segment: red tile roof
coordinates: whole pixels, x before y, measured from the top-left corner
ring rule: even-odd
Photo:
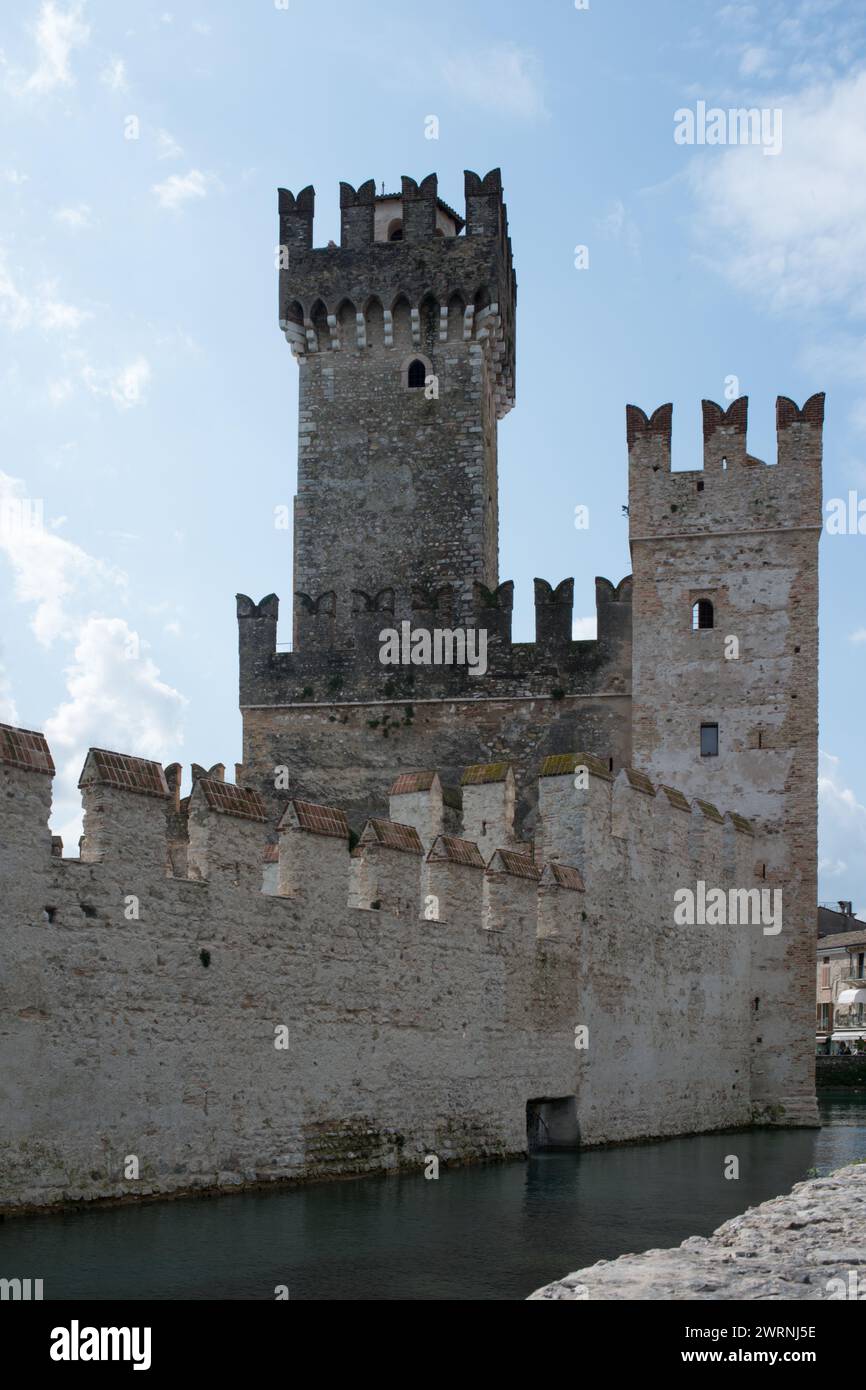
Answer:
[[[495,853],[488,867],[489,872],[503,872],[511,876],[538,881],[542,872],[541,867],[530,857],[509,849],[499,849]],[[497,856],[502,866],[501,870],[493,867]]]
[[[435,771],[422,771],[418,772],[402,774],[397,777],[388,791],[391,796],[414,793],[429,790],[432,786],[433,782],[437,775]]]
[[[562,888],[577,891],[585,891],[585,885],[581,872],[575,867],[566,865],[556,862],[551,862],[548,866],[556,883]]]
[[[161,763],[97,748],[90,748],[79,781],[80,789],[90,785],[105,785],[139,794],[165,798],[169,797],[169,790]]]
[[[473,765],[465,769],[460,780],[462,786],[504,782],[507,778],[511,765],[503,761],[497,763]]]
[[[26,770],[53,775],[55,770],[51,754],[46,739],[42,733],[18,728],[0,723],[0,762]]]
[[[194,784],[204,792],[208,807],[216,813],[228,815],[233,817],[262,823],[268,821],[267,810],[263,799],[257,791],[212,779],[201,778]]]
[[[427,857],[429,862],[449,862],[484,869],[485,864],[477,843],[456,837],[443,835],[439,835],[435,841]]]
[[[423,846],[417,831],[414,827],[382,819],[373,819],[368,820],[360,840],[361,845],[373,841],[388,848],[407,853],[423,855]]]
[[[292,800],[282,818],[280,824],[281,829],[291,825],[293,817],[297,828],[313,834],[349,840],[349,827],[346,813],[341,809],[319,805],[300,800]]]

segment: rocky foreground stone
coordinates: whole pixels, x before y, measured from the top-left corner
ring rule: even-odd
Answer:
[[[625,1255],[613,1261],[601,1261],[533,1292],[531,1300],[866,1300],[866,1164],[854,1164],[825,1177],[799,1183],[789,1193],[759,1205],[724,1223],[709,1238],[691,1237],[676,1248]]]

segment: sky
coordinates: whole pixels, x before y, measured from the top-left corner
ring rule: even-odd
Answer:
[[[515,639],[532,641],[532,579],[575,577],[575,634],[592,635],[595,574],[619,581],[628,571],[625,405],[674,403],[674,467],[700,467],[702,397],[724,402],[732,383],[750,397],[749,452],[775,459],[774,399],[826,390],[825,499],[866,497],[866,14],[862,0],[789,0],[720,4],[704,0],[437,0],[244,0],[161,5],[142,0],[21,0],[0,22],[0,720],[46,731],[58,769],[53,826],[75,853],[81,808],[75,784],[92,744],[170,762],[233,765],[241,756],[234,593],[281,596],[281,641],[291,638],[291,533],[274,525],[275,509],[291,504],[296,478],[297,369],[277,322],[277,187],[316,186],[315,245],[339,239],[338,181],[398,188],[400,176],[438,173],[440,196],[462,210],[464,169],[502,168],[518,281],[517,408],[500,424],[500,577],[515,580]],[[866,764],[861,705],[866,659],[863,535],[824,535],[821,543],[820,900],[850,899],[866,918]],[[781,145],[679,142],[677,113],[700,104],[781,111]],[[589,507],[590,527],[574,529],[575,506]]]

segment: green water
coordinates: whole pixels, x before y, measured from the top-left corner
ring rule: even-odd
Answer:
[[[574,1154],[534,1156],[527,1162],[443,1171],[435,1182],[421,1176],[353,1181],[206,1200],[186,1200],[9,1220],[0,1225],[0,1276],[43,1278],[45,1299],[273,1299],[276,1286],[287,1285],[291,1299],[521,1299],[541,1285],[602,1258],[677,1244],[689,1235],[710,1233],[722,1221],[789,1188],[816,1168],[822,1173],[866,1156],[866,1091],[825,1092],[821,1101],[822,1130],[760,1130],[682,1139]],[[724,1179],[727,1156],[739,1157],[740,1180]]]

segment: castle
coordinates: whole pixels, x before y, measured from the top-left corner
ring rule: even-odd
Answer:
[[[703,467],[671,471],[672,408],[627,409],[631,577],[596,581],[597,639],[572,640],[572,580],[535,582],[536,642],[511,642],[512,585],[498,577],[497,420],[514,405],[516,287],[500,173],[466,174],[465,218],[439,198],[435,174],[392,195],[341,184],[341,247],[313,248],[314,191],[280,192],[280,323],[300,372],[292,651],[277,650],[278,599],[237,597],[244,754],[232,785],[221,767],[193,767],[193,792],[180,798],[181,768],[92,748],[81,775],[85,830],[78,859],[67,859],[48,829],[53,761],[43,735],[0,725],[0,909],[4,1051],[0,1136],[0,1208],[417,1167],[431,1154],[453,1161],[520,1154],[534,1144],[587,1145],[757,1123],[814,1124],[814,917],[816,897],[817,639],[823,397],[777,403],[778,460],[769,466],[746,452],[747,400],[705,405]],[[677,892],[709,886],[737,896],[782,891],[782,929],[674,918]],[[484,635],[486,664],[382,663],[383,631]]]

